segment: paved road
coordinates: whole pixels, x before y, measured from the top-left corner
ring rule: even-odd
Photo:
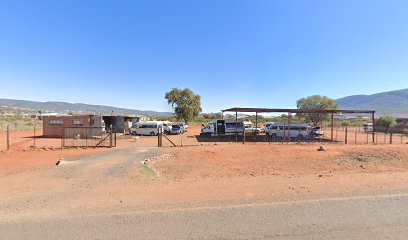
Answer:
[[[62,219],[31,222],[7,223],[0,221],[0,239],[404,239],[408,239],[408,194],[399,194],[341,198],[334,198],[267,203],[240,204],[204,207],[181,207],[157,210],[138,210],[110,215],[100,215],[86,216],[75,218],[66,217]]]

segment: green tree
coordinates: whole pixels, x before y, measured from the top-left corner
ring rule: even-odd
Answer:
[[[395,117],[387,115],[386,116],[382,116],[377,120],[377,124],[380,126],[384,127],[386,130],[386,132],[389,132],[389,129],[397,125],[397,121],[396,121]]]
[[[165,93],[165,98],[168,102],[168,104],[171,104],[174,109],[177,119],[184,120],[187,124],[196,117],[202,111],[201,104],[201,97],[195,94],[189,89],[182,89],[174,88],[170,92]]]
[[[297,100],[297,106],[299,109],[306,110],[333,110],[338,109],[338,105],[334,100],[329,98],[325,96],[315,95],[306,98],[302,98]],[[330,117],[326,114],[312,113],[307,113],[303,114],[299,114],[299,117],[303,117],[306,121],[311,123],[314,125],[318,125],[320,121],[328,120],[329,118]]]

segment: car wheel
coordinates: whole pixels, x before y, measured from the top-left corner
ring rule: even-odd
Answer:
[[[154,136],[155,134],[156,133],[152,132],[151,131],[150,136]]]
[[[277,140],[277,136],[274,132],[271,136],[271,137],[274,141]]]
[[[305,140],[304,139],[304,137],[301,133],[299,136],[298,134],[298,139],[301,141]]]
[[[134,130],[131,134],[134,136],[138,135],[137,134],[136,130],[135,132]]]

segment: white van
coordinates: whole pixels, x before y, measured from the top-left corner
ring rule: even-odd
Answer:
[[[274,123],[276,124],[271,124],[266,130],[266,134],[271,137],[276,139],[277,138],[296,138],[303,139],[309,137],[309,129],[310,127],[306,124],[292,124],[291,123],[290,128],[287,123]]]
[[[159,121],[151,121],[147,122],[139,122],[133,125],[130,129],[130,133],[133,135],[148,135],[153,136],[158,135],[160,128],[162,132],[163,130],[163,123]]]
[[[238,132],[238,134],[242,135],[244,129],[244,125],[243,122],[235,122],[235,120],[223,120],[217,119],[219,120],[213,120],[207,124],[207,126],[202,129],[201,134],[204,135],[232,135]]]

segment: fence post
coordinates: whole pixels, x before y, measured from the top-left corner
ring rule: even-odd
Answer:
[[[7,137],[6,135],[7,141],[6,139],[7,143],[7,150],[10,150],[10,136],[9,129],[9,125],[7,125]]]
[[[336,127],[336,132],[335,139],[337,143],[338,137],[338,127]]]
[[[110,147],[114,146],[113,145],[113,138],[114,130],[113,125],[111,129],[110,140]]]
[[[355,144],[357,144],[357,130],[356,128],[355,135]]]
[[[181,147],[183,147],[183,133],[179,134],[181,135]]]
[[[35,124],[34,122],[33,135],[34,133],[33,141],[34,139],[33,144],[34,148],[36,148],[36,129]]]
[[[64,147],[64,142],[65,128],[63,128],[61,136],[61,151]]]
[[[91,134],[90,132],[91,130],[90,126],[89,128],[85,128],[85,146],[88,147],[88,136],[92,135]],[[89,134],[87,130],[87,129],[89,129]],[[112,142],[111,145],[112,147]]]
[[[393,135],[391,131],[390,136],[390,144],[392,144],[392,141]]]
[[[158,147],[161,147],[162,146],[161,142],[162,134],[161,128],[158,128]]]
[[[366,132],[366,142],[368,145],[369,141],[369,135],[367,130]]]
[[[349,128],[345,127],[345,144],[349,143],[348,142],[348,135],[347,137],[348,133],[348,129]]]

